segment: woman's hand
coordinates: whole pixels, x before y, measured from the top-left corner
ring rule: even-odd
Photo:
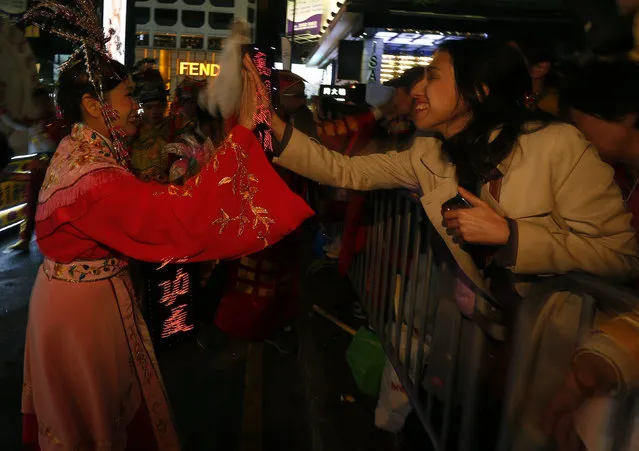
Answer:
[[[472,206],[472,208],[460,209],[449,211],[443,214],[444,222],[449,234],[466,243],[486,245],[506,245],[510,236],[510,231],[507,220],[498,214],[485,202],[463,188],[459,186],[459,192]]]

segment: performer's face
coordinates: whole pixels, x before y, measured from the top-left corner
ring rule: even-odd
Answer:
[[[128,135],[134,135],[137,128],[139,104],[134,98],[133,94],[134,90],[134,84],[129,77],[123,82],[118,85],[118,86],[108,93],[107,100],[117,112],[119,117],[115,120],[113,125],[121,127]]]
[[[160,101],[151,101],[144,103],[143,107],[144,113],[144,121],[152,125],[159,125],[163,121],[165,113],[167,106],[166,102]]]

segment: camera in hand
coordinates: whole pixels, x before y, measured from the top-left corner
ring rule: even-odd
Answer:
[[[445,202],[442,206],[442,213],[455,210],[460,209],[472,208],[472,206],[461,194],[457,194],[457,195]]]

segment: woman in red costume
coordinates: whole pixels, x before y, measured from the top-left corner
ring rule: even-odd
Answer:
[[[156,359],[127,274],[127,258],[158,262],[197,261],[236,258],[258,251],[278,241],[313,213],[302,200],[290,192],[271,168],[252,131],[257,100],[255,84],[245,76],[237,124],[198,175],[179,187],[138,180],[128,169],[122,140],[135,131],[137,104],[132,98],[134,86],[124,67],[105,55],[103,34],[91,3],[79,0],[70,7],[52,2],[41,3],[27,14],[28,19],[83,45],[60,73],[58,100],[64,116],[75,124],[70,135],[61,142],[51,162],[39,198],[36,220],[38,244],[45,258],[32,291],[26,341],[22,409],[24,422],[23,440],[29,450],[180,450],[179,444]],[[62,18],[67,22],[51,24]]]

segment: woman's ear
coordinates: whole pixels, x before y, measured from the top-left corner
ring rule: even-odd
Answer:
[[[89,116],[94,119],[99,119],[102,115],[100,102],[95,98],[88,94],[85,94],[82,98],[81,102],[83,111]]]

